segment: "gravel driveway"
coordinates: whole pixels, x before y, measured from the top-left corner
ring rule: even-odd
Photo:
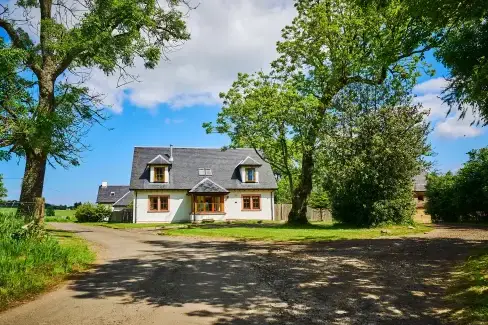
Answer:
[[[472,250],[488,246],[488,228],[455,227],[443,226],[428,234],[415,237],[340,241],[306,245],[278,245],[229,241],[201,241],[193,239],[163,237],[144,233],[68,224],[55,224],[57,228],[75,232],[93,242],[99,251],[100,261],[92,271],[72,279],[63,286],[28,303],[0,314],[0,324],[48,324],[52,325],[87,324],[203,324],[227,325],[248,324],[439,324],[450,310],[441,299],[450,268],[464,260]]]

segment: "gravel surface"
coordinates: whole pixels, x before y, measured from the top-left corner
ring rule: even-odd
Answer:
[[[443,302],[442,297],[452,267],[465,260],[472,250],[488,246],[488,228],[442,226],[429,233],[413,237],[339,241],[309,244],[285,245],[231,241],[207,241],[177,237],[164,237],[145,233],[69,224],[55,224],[57,228],[75,232],[93,242],[99,249],[99,263],[92,271],[73,278],[66,285],[35,300],[0,314],[0,324],[60,324],[203,324],[226,325],[251,324],[441,324],[450,307]]]

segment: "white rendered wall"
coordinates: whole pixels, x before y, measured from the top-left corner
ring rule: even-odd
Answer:
[[[191,222],[190,212],[191,214],[191,197],[187,195],[187,191],[162,191],[156,190],[154,191],[137,191],[137,199],[134,203],[134,216],[137,223],[178,222]],[[169,212],[148,212],[149,204],[149,197],[155,195],[169,195]]]

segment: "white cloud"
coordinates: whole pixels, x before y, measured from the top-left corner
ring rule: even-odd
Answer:
[[[459,121],[457,116],[451,117],[441,122],[437,123],[435,129],[434,134],[435,134],[441,137],[453,139],[464,137],[476,137],[482,134],[483,132],[481,128],[473,127],[469,123],[465,124],[463,121]]]
[[[291,22],[295,12],[292,0],[271,1],[251,0],[203,0],[196,10],[189,12],[188,25],[192,38],[178,50],[169,54],[169,61],[161,61],[154,70],[145,70],[140,61],[130,72],[138,76],[141,82],[133,83],[120,88],[116,88],[117,80],[115,76],[108,77],[99,72],[94,72],[91,85],[95,90],[107,94],[107,101],[115,112],[122,112],[124,101],[143,108],[155,108],[164,103],[174,110],[197,105],[220,105],[219,92],[227,90],[236,78],[238,72],[252,72],[269,69],[269,63],[277,56],[275,46],[280,37],[282,28]]]
[[[415,86],[413,90],[417,93],[441,93],[444,88],[446,88],[448,83],[446,79],[441,77],[437,78],[430,79],[422,83]]]
[[[415,98],[415,102],[421,103],[426,110],[430,110],[429,119],[434,124],[434,135],[443,138],[450,139],[454,139],[466,137],[476,137],[484,133],[484,129],[471,124],[476,118],[471,109],[466,112],[466,116],[462,119],[459,118],[461,113],[458,111],[453,111],[447,117],[446,115],[449,111],[449,106],[443,102],[440,97],[442,92],[447,85],[447,81],[443,78],[434,78],[415,86],[414,91],[418,96]]]

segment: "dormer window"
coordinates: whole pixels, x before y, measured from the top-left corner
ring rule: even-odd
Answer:
[[[245,168],[245,182],[256,182],[256,172],[255,168]]]
[[[165,182],[165,167],[154,167],[154,182]]]
[[[110,196],[115,196],[115,192],[110,192]]]

